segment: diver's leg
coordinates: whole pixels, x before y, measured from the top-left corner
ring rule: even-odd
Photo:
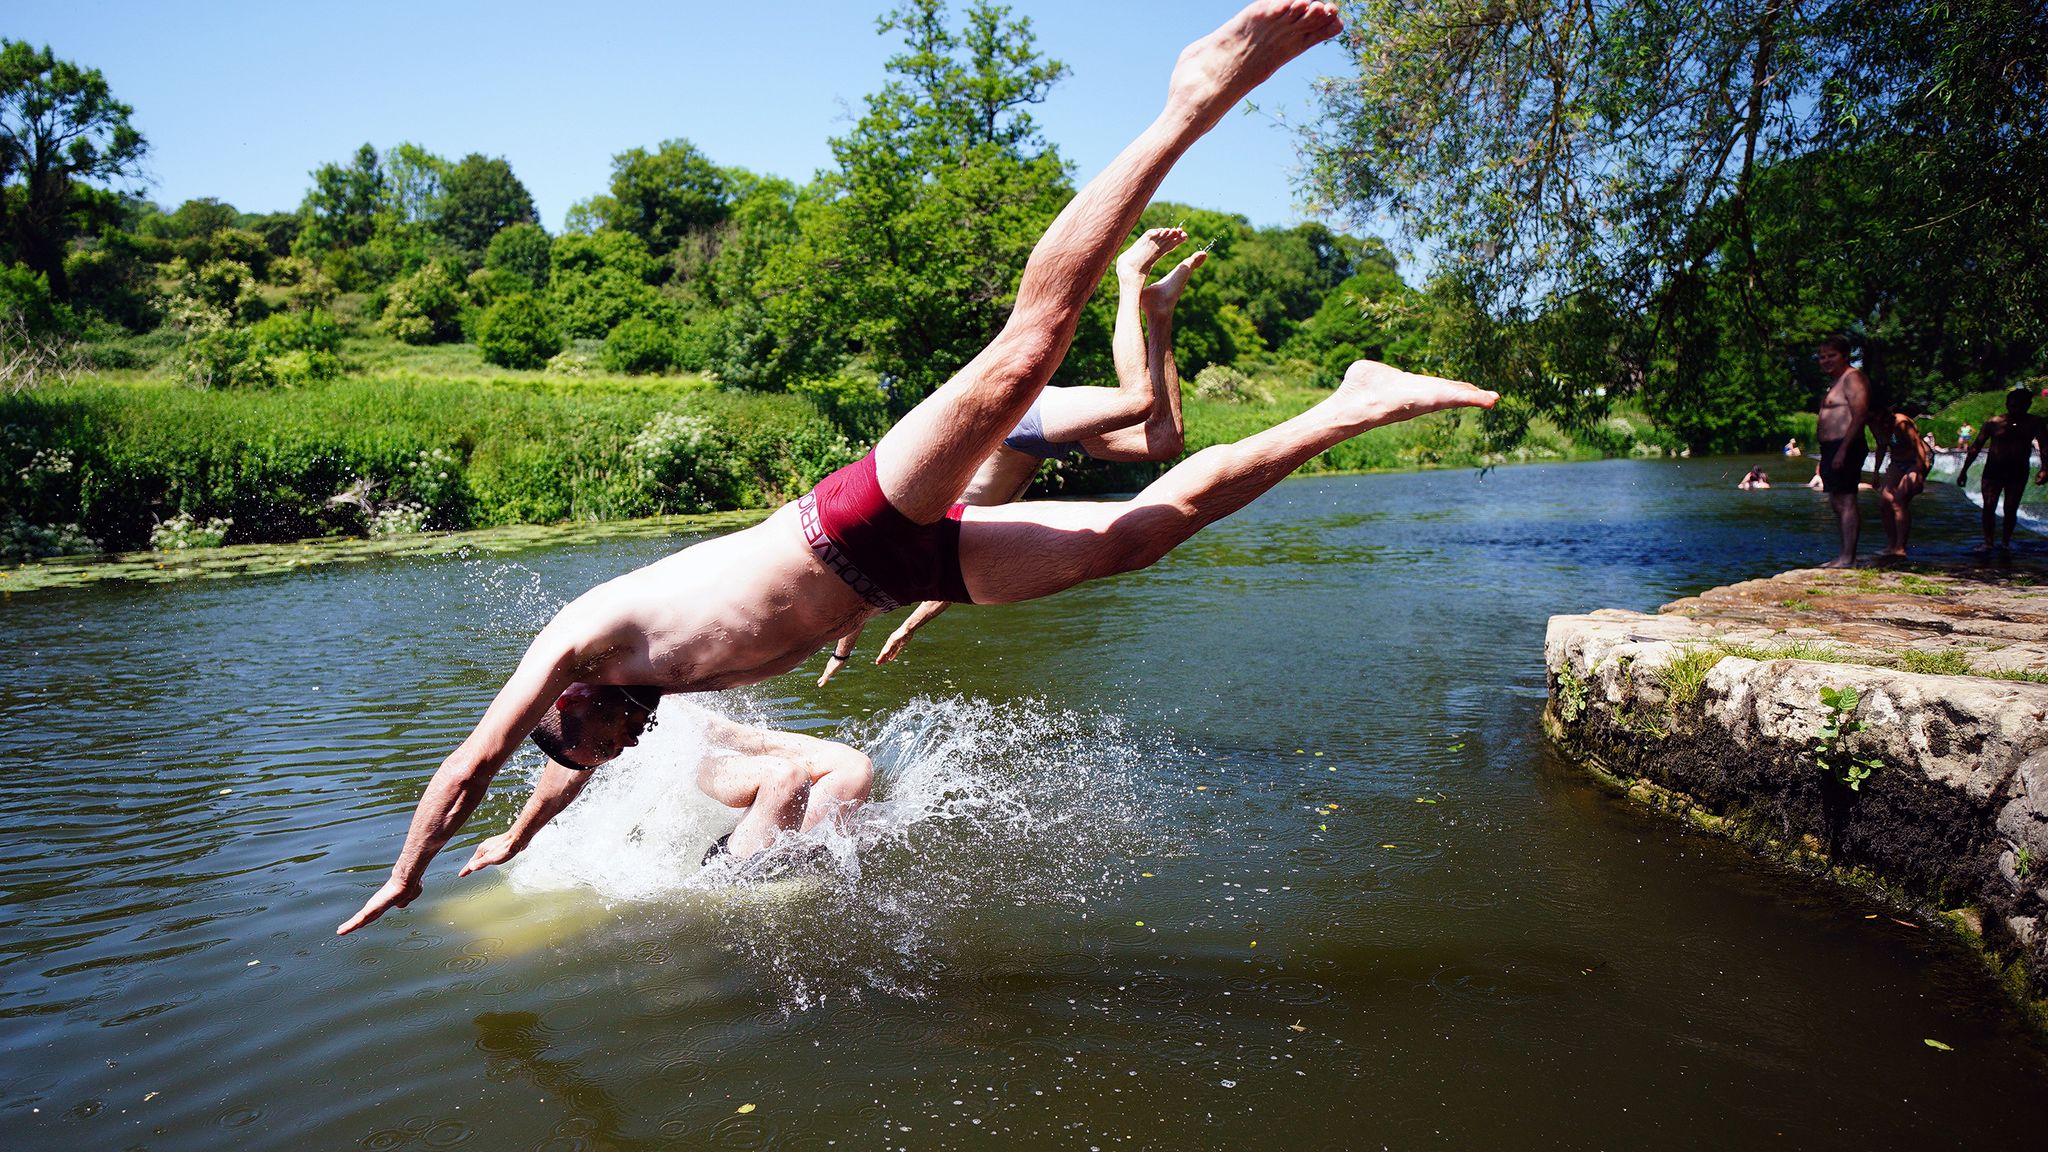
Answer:
[[[1257,0],[1217,31],[1184,49],[1171,76],[1165,106],[1153,123],[1065,206],[1036,246],[1026,266],[1009,321],[984,351],[889,430],[875,450],[875,464],[882,494],[906,517],[918,523],[935,523],[958,498],[984,458],[1017,424],[1066,352],[1081,310],[1170,166],[1246,94],[1288,60],[1340,31],[1341,23],[1333,6],[1296,0]]]

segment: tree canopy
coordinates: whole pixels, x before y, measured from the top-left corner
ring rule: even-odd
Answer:
[[[82,182],[109,182],[138,175],[148,144],[129,121],[133,108],[115,99],[102,73],[56,58],[48,47],[37,50],[20,41],[0,40],[0,235],[4,235],[10,257],[45,277],[52,295],[60,301],[70,297],[64,263],[67,243],[78,229],[72,215],[81,200],[76,187]]]
[[[1779,388],[1801,371],[1810,341],[1836,327],[1859,333],[1868,359],[1896,389],[1961,390],[2040,363],[2045,189],[2044,9],[2021,0],[1695,0],[1682,4],[1586,0],[1360,0],[1344,37],[1357,72],[1323,86],[1324,119],[1307,133],[1313,191],[1364,220],[1388,216],[1437,255],[1444,273],[1471,292],[1478,320],[1509,327],[1475,343],[1471,364],[1565,415],[1597,411],[1600,393],[1645,388],[1655,406],[1678,418],[1739,387]],[[1754,434],[1753,420],[1697,429],[1703,443],[1726,443]]]

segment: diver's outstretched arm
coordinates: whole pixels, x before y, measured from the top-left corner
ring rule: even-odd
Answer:
[[[591,771],[576,771],[549,760],[533,793],[509,830],[480,843],[458,876],[466,876],[487,867],[505,863],[529,846],[536,833],[562,811],[583,791],[591,776]]]

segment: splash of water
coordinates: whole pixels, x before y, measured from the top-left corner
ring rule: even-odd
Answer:
[[[508,870],[511,882],[524,890],[584,889],[609,902],[638,906],[649,916],[704,918],[731,952],[757,968],[785,1008],[803,1008],[835,995],[858,997],[874,990],[915,997],[956,965],[983,911],[1087,904],[1107,891],[1128,857],[1163,844],[1151,798],[1188,753],[1165,737],[1137,732],[1117,715],[1054,709],[1034,700],[1001,704],[959,697],[914,699],[895,711],[844,727],[835,737],[867,752],[876,764],[875,798],[842,824],[786,837],[754,858],[700,863],[706,846],[736,824],[739,813],[705,797],[694,784],[698,763],[713,753],[698,707],[670,696],[647,739],[605,769]],[[760,724],[759,708],[742,693],[727,693],[709,700],[737,721]]]

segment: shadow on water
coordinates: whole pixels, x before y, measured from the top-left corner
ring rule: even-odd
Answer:
[[[410,908],[344,940],[331,934],[388,869],[425,774],[470,726],[539,623],[581,588],[668,551],[672,540],[585,543],[500,557],[407,558],[221,583],[50,591],[5,602],[10,641],[0,652],[0,1025],[0,1117],[7,1147],[1170,1147],[1714,1147],[1764,1139],[1809,1148],[2023,1145],[2048,1122],[2048,1068],[1974,960],[1862,898],[1775,871],[1591,788],[1541,737],[1542,631],[1549,614],[1658,603],[1827,556],[1828,513],[1803,487],[1735,493],[1746,459],[1611,463],[1291,482],[1150,570],[1028,605],[955,610],[889,668],[854,667],[821,692],[811,669],[703,703],[726,713],[853,741],[879,762],[877,800],[848,828],[701,871],[702,847],[730,817],[687,786],[701,743],[686,701],[507,870],[456,881],[471,844],[510,821],[537,761],[522,752]],[[1917,535],[1925,553],[1961,555],[1974,540],[1976,513],[1951,486],[1923,496]]]

